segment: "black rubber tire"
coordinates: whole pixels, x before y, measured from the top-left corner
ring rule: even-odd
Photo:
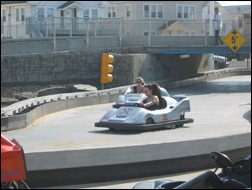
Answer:
[[[147,117],[146,124],[147,125],[154,124],[154,120],[150,117],[148,119]]]

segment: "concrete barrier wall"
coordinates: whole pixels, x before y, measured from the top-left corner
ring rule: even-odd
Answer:
[[[72,108],[83,106],[115,102],[118,96],[125,93],[125,92],[129,86],[123,86],[121,87],[93,92],[86,92],[70,93],[53,95],[30,99],[21,101],[1,109],[1,131],[7,131],[24,128],[29,126],[35,122],[35,121],[44,116],[52,113]],[[184,80],[171,82],[170,80],[161,80],[155,81],[161,86],[169,90],[173,88],[180,88],[186,86],[200,83],[212,80],[238,75],[251,75],[251,67],[246,69],[225,69],[216,71],[212,71],[204,73],[200,76]],[[27,109],[34,107],[34,106],[38,106],[27,113],[15,115]]]
[[[27,153],[25,155],[27,166],[27,171],[46,170],[88,167],[122,164],[162,160],[180,158],[208,154],[213,151],[217,151],[221,152],[225,151],[238,149],[251,146],[251,133],[244,133],[240,134],[204,139],[194,139],[186,141],[176,142],[162,143],[143,145],[129,146],[108,148],[96,149],[82,149],[74,150],[54,151]]]

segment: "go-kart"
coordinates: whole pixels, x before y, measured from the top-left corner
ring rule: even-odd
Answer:
[[[224,154],[217,152],[211,152],[210,155],[217,167],[214,172],[212,171],[208,171],[186,182],[186,181],[159,180],[152,182],[142,182],[135,185],[132,189],[244,189],[251,188],[251,155],[244,159],[234,163],[231,161],[229,157]],[[217,168],[222,168],[222,172],[216,175]]]
[[[30,189],[24,180],[26,180],[26,167],[24,153],[23,148],[15,139],[11,140],[9,140],[1,134],[1,189]]]
[[[156,109],[148,109],[138,106],[147,96],[145,94],[131,93],[133,87],[129,87],[124,95],[119,96],[115,105],[113,105],[113,109],[109,110],[100,120],[99,122],[95,123],[95,127],[105,127],[115,131],[116,129],[123,130],[146,131],[155,129],[177,127],[182,127],[186,123],[192,123],[194,119],[185,118],[185,112],[190,112],[190,105],[189,98],[185,97],[170,97],[168,93],[165,89],[160,87],[160,91],[161,95],[160,104]]]

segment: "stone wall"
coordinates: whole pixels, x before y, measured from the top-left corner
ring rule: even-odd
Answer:
[[[100,79],[101,61],[101,56],[104,52],[108,53],[108,50],[101,50],[88,50],[66,51],[51,53],[37,54],[21,55],[1,56],[1,84],[12,83],[16,83],[49,82],[88,79]],[[147,81],[182,78],[186,76],[191,76],[203,71],[209,71],[209,66],[208,55],[192,55],[188,58],[184,59],[180,58],[180,55],[159,55],[142,53],[138,54],[127,53],[126,51],[118,50],[111,51],[115,58],[113,65],[114,65],[114,70],[113,74],[114,78],[113,82],[108,84],[112,87],[122,85],[132,84],[137,76],[141,76]]]

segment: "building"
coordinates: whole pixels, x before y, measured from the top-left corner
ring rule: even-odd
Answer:
[[[46,37],[52,35],[55,28],[57,35],[80,33],[86,31],[86,20],[93,19],[104,18],[105,14],[105,7],[110,4],[106,1],[1,1],[1,38],[18,38],[41,37]]]
[[[137,35],[141,36],[154,35],[168,35],[172,36],[179,35],[202,35],[202,1],[109,1],[111,5],[106,8],[106,18],[122,18],[124,22],[123,29],[123,35]]]
[[[206,32],[210,35],[214,35],[214,24],[215,24],[213,20],[215,19],[215,14],[214,9],[215,7],[219,8],[219,12],[221,13],[222,17],[222,30],[220,31],[220,35],[225,36],[233,29],[233,19],[231,15],[217,2],[213,1],[204,1],[202,5],[202,20],[205,24],[206,22],[206,27],[202,29],[207,31]]]
[[[224,9],[231,15],[232,15],[234,21],[233,23],[233,27],[234,27],[241,32],[241,33],[247,35],[245,34],[251,35],[251,5],[240,5],[238,6],[224,6]]]

